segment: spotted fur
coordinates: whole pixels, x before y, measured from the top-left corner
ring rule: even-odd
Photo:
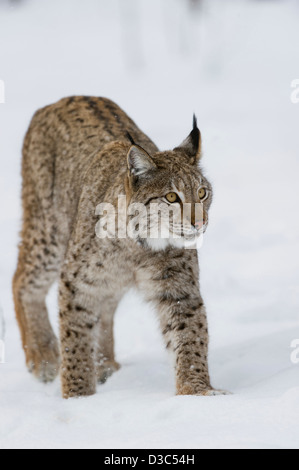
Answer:
[[[156,308],[167,349],[174,352],[177,394],[211,395],[216,393],[211,386],[208,369],[208,330],[204,303],[199,290],[198,252],[167,244],[154,248],[148,240],[120,239],[99,239],[94,232],[98,219],[95,213],[96,206],[103,201],[116,205],[117,196],[126,194],[129,202],[144,202],[160,199],[175,186],[184,196],[186,202],[198,202],[197,192],[199,184],[203,184],[209,189],[209,198],[204,204],[206,220],[213,190],[199,167],[201,138],[195,121],[190,137],[172,151],[160,152],[156,146],[115,103],[103,98],[72,97],[40,110],[35,114],[24,142],[22,171],[23,181],[22,199],[24,213],[18,264],[13,283],[15,307],[29,371],[44,382],[53,381],[60,369],[63,398],[93,395],[96,391],[96,382],[104,382],[119,366],[114,357],[113,332],[113,317],[119,302],[127,290],[133,286],[137,287]],[[59,344],[49,323],[45,300],[50,287],[59,278],[60,340]]]

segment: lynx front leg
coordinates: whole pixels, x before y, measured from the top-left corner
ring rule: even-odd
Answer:
[[[146,290],[147,299],[156,304],[162,331],[168,350],[173,352],[175,356],[176,390],[178,395],[210,395],[225,394],[226,392],[214,390],[210,382],[208,363],[208,342],[209,342],[206,312],[199,290],[199,278],[197,254],[190,251],[189,252],[167,253],[156,262],[142,278],[147,280],[146,284],[142,283],[142,288]]]
[[[163,328],[163,334],[167,342],[167,347],[175,353],[176,387],[177,395],[199,395],[206,396],[225,395],[229,393],[221,390],[216,390],[211,386],[209,373],[208,360],[208,343],[209,339],[205,308],[200,296],[196,297],[187,297],[182,293],[181,298],[179,294],[161,302],[160,312]]]
[[[214,394],[213,389],[211,386],[208,368],[208,333],[205,309],[200,296],[190,298],[183,293],[177,293],[173,298],[171,294],[166,295],[167,298],[160,299],[159,308],[162,330],[168,349],[173,352],[175,356],[176,388],[178,395],[209,395]]]
[[[86,396],[92,395],[96,393],[96,363],[97,341],[97,327],[99,320],[99,315],[97,311],[97,299],[95,289],[87,279],[83,280],[75,279],[70,280],[63,273],[60,285],[60,330],[62,359],[61,374],[63,398]]]

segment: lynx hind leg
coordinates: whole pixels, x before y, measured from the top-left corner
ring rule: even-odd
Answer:
[[[97,379],[99,383],[105,383],[110,376],[115,372],[120,369],[120,364],[115,360],[114,351],[114,316],[117,305],[118,302],[106,302],[103,309],[103,314],[99,323],[98,340],[97,365]]]
[[[45,230],[42,215],[33,191],[27,191],[24,203],[25,207],[24,221],[22,233],[22,240],[19,251],[18,266],[13,281],[13,291],[16,314],[20,329],[28,370],[43,382],[53,381],[59,372],[59,350],[58,343],[49,320],[45,300],[49,289],[57,277],[59,266],[57,245],[54,239],[54,233],[47,234]]]

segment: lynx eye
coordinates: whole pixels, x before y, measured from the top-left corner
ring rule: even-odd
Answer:
[[[174,203],[179,201],[179,199],[178,195],[174,192],[171,192],[166,195],[167,202],[168,201],[170,203]]]
[[[199,189],[198,193],[200,200],[204,200],[207,196],[207,190],[204,188],[200,188],[202,189]]]

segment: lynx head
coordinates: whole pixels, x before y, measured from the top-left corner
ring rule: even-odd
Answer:
[[[126,191],[129,204],[129,223],[134,223],[135,236],[136,240],[147,245],[154,250],[164,249],[169,245],[181,248],[187,245],[193,245],[206,229],[208,222],[208,212],[212,199],[212,187],[201,171],[199,164],[201,157],[201,134],[197,126],[197,121],[194,115],[192,132],[178,147],[171,151],[158,152],[152,155],[135,143],[129,135],[132,145],[128,153],[128,172],[126,182]]]

